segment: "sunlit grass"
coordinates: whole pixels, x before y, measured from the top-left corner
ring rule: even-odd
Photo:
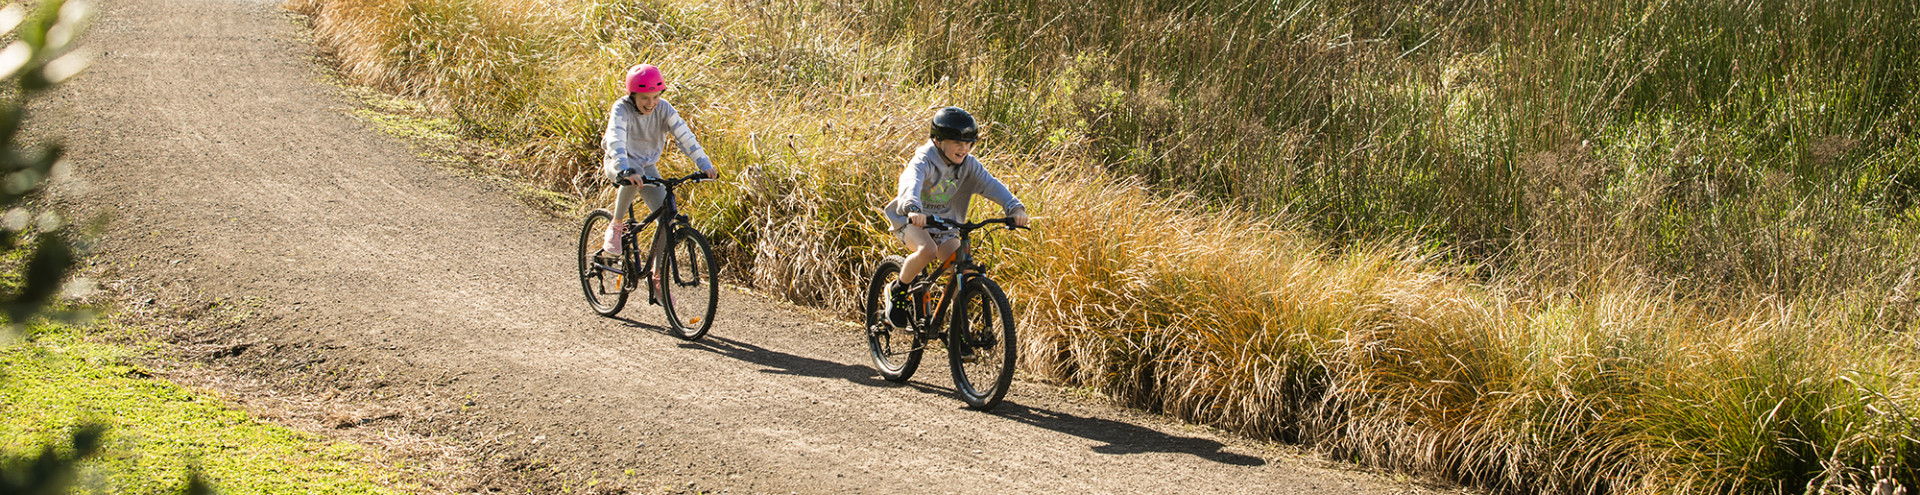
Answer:
[[[41,324],[27,341],[0,345],[0,451],[24,454],[65,436],[82,422],[107,426],[103,452],[83,462],[75,493],[177,494],[191,470],[197,472],[222,494],[268,494],[293,493],[364,494],[397,493],[395,475],[370,466],[367,455],[356,446],[330,441],[257,420],[220,399],[149,376],[130,362],[141,350],[87,339],[88,332],[76,327]]]

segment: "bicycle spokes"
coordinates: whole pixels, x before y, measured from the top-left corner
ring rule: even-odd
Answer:
[[[980,353],[989,353],[993,352],[996,342],[991,333],[993,324],[996,316],[985,298],[970,298],[964,302],[968,305],[965,312],[968,318],[965,332],[956,339],[961,343],[960,349],[956,349],[963,357],[972,358],[977,358]]]
[[[1010,384],[1015,363],[1014,328],[1010,313],[1010,306],[997,284],[983,277],[970,277],[961,290],[950,338],[950,357],[958,394],[971,408],[990,409],[1000,402]]]
[[[871,330],[871,338],[879,339],[882,343],[880,352],[887,356],[902,356],[920,349],[909,342],[911,331],[902,330],[897,331],[889,325],[882,325]]]
[[[597,293],[605,295],[618,294],[624,282],[624,274],[616,267],[619,262],[619,258],[613,258],[601,253],[592,257],[591,265],[585,269],[582,276],[591,281]]]
[[[905,258],[890,255],[876,266],[868,282],[864,304],[866,328],[871,357],[882,378],[895,382],[903,382],[909,379],[916,371],[924,350],[925,335],[911,328],[899,328],[892,325],[888,316],[890,309],[888,297],[889,288],[898,278]]]
[[[702,276],[700,270],[702,262],[697,253],[697,246],[690,242],[682,242],[685,252],[679,253],[675,260],[675,264],[673,272],[673,282],[679,287],[697,287],[702,281]]]
[[[663,257],[657,267],[656,284],[674,334],[689,339],[698,339],[710,327],[717,301],[717,267],[713,264],[712,253],[702,234],[690,227],[681,227],[671,238],[672,245],[662,250]]]
[[[628,291],[626,285],[625,267],[619,257],[608,256],[602,249],[605,231],[613,221],[612,213],[602,209],[589,213],[581,227],[578,249],[578,275],[581,281],[583,293],[590,306],[597,313],[607,317],[617,314],[624,305]]]

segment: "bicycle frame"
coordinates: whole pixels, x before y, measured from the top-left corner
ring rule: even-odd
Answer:
[[[935,337],[945,336],[945,326],[936,326],[938,322],[946,321],[950,310],[957,299],[961,288],[970,277],[984,276],[986,267],[975,262],[971,252],[971,234],[973,230],[997,223],[1007,225],[1010,229],[1015,228],[1009,219],[988,220],[973,224],[961,224],[930,217],[928,225],[958,229],[961,243],[955,252],[930,271],[924,272],[908,286],[915,299],[915,304],[921,309],[916,322],[920,332]],[[950,267],[955,271],[947,280],[944,291],[932,312],[925,311],[927,292]]]
[[[630,290],[638,288],[638,279],[649,277],[656,261],[661,254],[660,250],[670,248],[672,231],[680,227],[691,225],[690,218],[678,211],[675,191],[676,187],[684,183],[708,180],[703,173],[695,173],[685,177],[673,179],[642,178],[642,185],[658,185],[666,190],[660,206],[642,220],[634,221],[634,208],[628,207],[628,216],[624,220],[626,228],[621,238],[623,251],[621,267],[617,268],[596,263],[599,268],[621,275],[623,289]],[[655,224],[653,243],[643,263],[637,256],[638,231],[647,224]],[[650,297],[654,288],[649,286]]]
[[[945,331],[935,330],[941,327],[935,323],[947,320],[948,309],[952,306],[966,275],[966,265],[956,265],[956,258],[960,258],[960,253],[967,250],[968,243],[963,237],[961,246],[956,252],[931,271],[922,274],[909,287],[915,299],[914,303],[920,310],[917,314],[916,326],[923,333],[935,336],[943,335]],[[934,307],[934,311],[927,311],[928,293],[950,266],[956,266],[956,273],[947,279],[944,291]],[[957,263],[971,264],[970,255]]]
[[[633,220],[633,208],[629,207],[629,215],[626,220],[627,228],[622,238],[623,248],[630,253],[638,253],[638,232],[644,225],[653,224],[655,228],[652,244],[644,261],[636,267],[632,265],[641,261],[636,255],[623,256],[623,260],[638,277],[627,277],[626,282],[628,289],[636,288],[637,279],[650,275],[655,261],[661,255],[659,251],[670,244],[669,235],[676,226],[687,221],[687,217],[678,213],[673,191],[669,189],[659,208],[654,210],[643,220],[637,221]]]

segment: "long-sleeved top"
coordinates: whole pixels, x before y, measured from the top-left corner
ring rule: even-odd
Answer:
[[[960,164],[950,166],[932,141],[918,148],[903,170],[898,181],[896,197],[882,208],[892,230],[897,231],[910,223],[906,214],[916,209],[923,214],[964,222],[972,198],[976,193],[1001,205],[1007,215],[1012,215],[1026,208],[1003,183],[991,175],[977,159],[970,155]]]
[[[712,171],[713,165],[686,123],[667,100],[661,99],[651,114],[642,115],[635,107],[632,93],[615,101],[610,110],[606,130],[603,136],[603,170],[609,178],[617,177],[623,171],[630,171],[656,178],[660,177],[657,165],[664,151],[667,138],[671,136],[679,149],[703,171]]]

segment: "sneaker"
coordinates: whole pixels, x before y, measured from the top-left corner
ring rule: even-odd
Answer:
[[[896,281],[890,283],[887,291],[888,319],[893,326],[903,328],[911,326],[911,306],[912,300],[905,286]]]
[[[622,252],[620,239],[625,230],[625,226],[623,222],[612,222],[607,229],[603,241],[603,251],[608,254],[614,256],[619,256]]]

